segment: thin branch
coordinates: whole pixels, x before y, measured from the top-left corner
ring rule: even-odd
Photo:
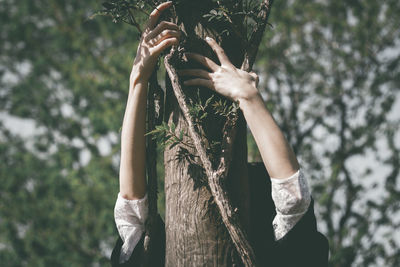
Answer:
[[[308,128],[302,132],[301,132],[297,138],[296,143],[294,146],[294,150],[297,152],[299,147],[301,146],[305,137],[310,136],[311,132],[315,129],[315,127],[322,123],[322,116],[317,116],[319,117],[316,117],[312,125]]]
[[[132,25],[135,26],[138,31],[140,36],[142,35],[142,30],[140,26],[134,18],[134,17],[130,9],[129,8],[127,9],[129,14]]]
[[[237,114],[232,118],[227,118],[227,120],[225,123],[223,130],[222,148],[222,153],[220,163],[217,170],[218,176],[220,176],[226,178],[230,163],[231,162],[233,145],[237,130],[236,123],[238,117]]]
[[[230,17],[226,12],[222,10],[224,17],[226,18],[229,23],[228,25],[229,25],[233,32],[237,35],[238,39],[239,40],[240,40],[242,45],[245,45],[245,39],[239,29],[237,28],[235,23],[234,23]]]
[[[341,217],[339,222],[339,226],[338,229],[340,234],[339,235],[339,244],[340,244],[343,238],[343,234],[345,233],[345,229],[344,227],[346,223],[351,217],[351,213],[354,201],[356,197],[356,189],[350,177],[350,175],[348,171],[344,165],[342,169],[345,176],[345,180],[347,185],[346,191],[347,190],[346,194],[346,198],[345,211]]]
[[[156,166],[157,164],[156,141],[150,136],[146,136],[146,164],[148,183],[147,189],[148,193],[149,210],[149,214],[148,218],[146,222],[146,231],[144,247],[145,249],[145,257],[144,261],[148,264],[144,265],[146,266],[150,263],[150,258],[152,255],[151,251],[154,246],[154,239],[156,228],[158,212],[157,209],[157,170]],[[149,132],[155,129],[155,96],[159,87],[157,79],[157,71],[155,70],[152,74],[149,83],[149,87],[147,101],[147,131]]]
[[[244,60],[242,64],[241,69],[247,71],[247,72],[251,71],[253,65],[257,54],[258,50],[260,44],[266,27],[272,4],[274,0],[264,0],[261,7],[261,10],[257,16],[261,22],[257,24],[255,28],[250,36],[248,44],[248,48],[247,48],[244,56]]]
[[[148,177],[149,214],[157,215],[157,183],[156,160],[156,141],[148,135],[147,140],[147,149],[146,154],[147,160],[146,164]],[[152,75],[149,82],[148,98],[147,107],[147,125],[148,131],[153,131],[155,128],[155,118],[156,120],[155,112],[155,95],[159,89],[159,85],[157,79],[157,71],[155,70]]]
[[[245,266],[256,266],[256,259],[253,250],[248,242],[247,236],[242,229],[237,211],[233,209],[223,182],[227,174],[227,161],[230,156],[226,155],[228,151],[223,152],[224,156],[221,164],[223,168],[216,171],[213,170],[211,162],[207,155],[201,138],[197,131],[189,112],[185,97],[179,82],[178,76],[175,69],[171,64],[171,60],[177,53],[173,50],[165,58],[165,66],[171,81],[172,86],[179,105],[189,126],[189,133],[196,148],[205,170],[212,195],[221,215],[223,221],[240,256]],[[228,139],[225,147],[229,150],[233,141],[232,139]]]
[[[193,140],[195,146],[205,169],[207,174],[211,175],[213,174],[213,170],[211,162],[208,158],[200,135],[196,132],[194,123],[190,115],[189,109],[186,102],[185,97],[183,93],[178,79],[178,75],[175,69],[170,62],[173,55],[174,51],[172,51],[165,57],[165,61],[164,61],[166,69],[171,80],[172,86],[176,97],[180,107],[181,108],[189,127],[189,133]]]
[[[334,238],[335,236],[335,230],[333,222],[333,218],[332,213],[333,215],[333,207],[335,194],[340,185],[339,178],[338,180],[340,166],[336,166],[332,171],[330,179],[329,177],[329,182],[331,185],[331,187],[328,194],[328,199],[326,205],[327,222],[328,234],[330,238]],[[339,164],[341,163],[336,163]]]

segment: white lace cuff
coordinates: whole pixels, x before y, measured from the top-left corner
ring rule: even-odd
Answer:
[[[123,242],[119,262],[122,263],[129,259],[135,247],[140,240],[141,237],[145,230],[144,226],[148,215],[148,206],[147,193],[142,199],[136,200],[129,200],[122,197],[119,192],[115,206],[114,211],[114,216],[116,225],[120,236]]]
[[[307,181],[304,176],[301,169],[288,178],[282,179],[271,178],[272,196],[276,209],[277,213],[273,221],[273,226],[276,240],[280,239],[290,231],[306,212],[311,201],[311,197]]]

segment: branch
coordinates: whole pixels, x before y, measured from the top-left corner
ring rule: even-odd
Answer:
[[[260,21],[255,28],[252,33],[249,40],[248,44],[248,48],[247,48],[244,56],[244,60],[242,64],[241,69],[247,71],[247,72],[251,71],[253,65],[257,54],[259,46],[261,42],[267,23],[271,8],[273,0],[264,0],[261,7],[261,11],[259,12],[258,17]]]
[[[230,118],[228,116],[227,120],[224,125],[223,132],[222,146],[221,148],[222,150],[220,163],[217,170],[218,176],[224,177],[224,180],[227,176],[227,173],[229,169],[229,166],[231,162],[233,145],[236,134],[237,127],[236,126],[236,122],[238,117],[237,114],[234,117]]]
[[[339,228],[338,226],[339,234],[339,239],[338,243],[341,245],[343,237],[343,235],[345,231],[345,225],[348,220],[352,217],[352,209],[354,202],[355,197],[356,199],[356,189],[350,177],[350,174],[344,164],[342,168],[345,176],[345,180],[347,185],[346,191],[347,189],[346,196],[345,210],[339,221]]]
[[[189,110],[175,69],[171,64],[172,59],[177,56],[176,51],[173,50],[166,56],[164,61],[166,69],[170,78],[174,93],[181,109],[188,124],[189,132],[201,160],[207,176],[211,192],[216,203],[224,223],[239,254],[245,266],[256,266],[256,260],[254,252],[250,245],[246,236],[242,229],[237,211],[233,209],[223,182],[227,175],[228,168],[232,144],[235,131],[229,131],[229,136],[223,140],[225,149],[224,149],[222,154],[220,168],[216,171],[213,170],[211,162],[207,155],[201,138],[197,131],[189,112]],[[229,128],[226,124],[225,131]]]
[[[301,132],[297,138],[296,143],[294,146],[295,153],[296,152],[297,152],[299,147],[301,146],[305,137],[310,136],[312,132],[315,128],[317,126],[322,123],[323,119],[322,120],[322,116],[317,116],[311,126],[302,132]]]
[[[335,230],[333,222],[333,216],[332,216],[334,209],[334,200],[335,194],[339,187],[340,187],[340,183],[338,177],[342,162],[338,162],[336,167],[334,164],[331,175],[329,179],[329,183],[331,184],[331,187],[329,191],[326,203],[326,216],[328,232],[329,238],[333,239],[336,235],[335,234]]]
[[[140,26],[135,19],[130,9],[129,8],[127,9],[131,22],[131,23],[138,31],[139,32],[139,36],[143,35],[142,34],[142,30]]]
[[[154,239],[158,213],[157,208],[157,181],[156,156],[156,141],[150,136],[146,136],[146,164],[148,183],[148,192],[149,212],[149,216],[146,222],[146,232],[144,245],[145,251],[145,256],[144,262],[147,262],[146,267],[149,263],[152,255],[151,251],[154,246]],[[152,74],[149,83],[149,87],[147,101],[147,132],[154,130],[156,118],[155,113],[155,105],[156,95],[159,89],[160,91],[159,85],[157,81],[157,69]]]

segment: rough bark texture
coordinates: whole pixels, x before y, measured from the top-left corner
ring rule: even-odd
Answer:
[[[166,253],[166,266],[240,266],[240,260],[238,256],[234,245],[222,221],[211,194],[207,187],[202,184],[198,181],[206,179],[205,175],[202,170],[198,168],[194,168],[186,162],[180,162],[176,160],[176,156],[178,148],[176,147],[170,150],[166,150],[164,155],[165,171],[166,215],[166,240],[167,244]],[[242,206],[248,201],[246,177],[247,172],[246,168],[241,167],[240,161],[235,157],[235,164],[228,179],[232,188],[242,188],[241,193],[242,196],[231,197],[234,199],[240,199],[244,200]],[[186,123],[182,117],[171,114],[170,120],[175,122],[178,128],[182,127],[187,128]],[[236,145],[235,152],[243,158],[248,154],[239,151],[240,147]],[[239,214],[245,214],[249,210],[239,207]],[[246,144],[243,140],[237,144]],[[241,159],[245,164],[247,159]],[[175,111],[179,114],[179,108]],[[247,214],[242,217],[248,218]]]
[[[166,241],[168,245],[166,251],[166,266],[240,266],[241,262],[231,238],[221,218],[208,186],[203,182],[207,180],[207,176],[202,169],[184,161],[180,162],[176,159],[179,147],[166,150],[164,155],[165,171],[166,215]],[[232,167],[226,180],[226,187],[230,189],[222,198],[226,200],[229,194],[230,199],[234,200],[232,210],[237,210],[245,232],[248,225],[248,193],[246,131],[244,119],[240,116],[237,126],[237,132],[233,148]],[[177,127],[177,132],[181,129],[188,129],[187,123],[177,102],[171,91],[172,87],[168,86],[168,97],[167,102],[172,110],[168,111],[169,123],[174,122]],[[198,151],[192,150],[191,154],[198,155]],[[229,219],[225,212],[225,219]],[[223,129],[215,129],[220,132]],[[203,164],[199,160],[199,165]]]
[[[245,266],[255,266],[255,255],[251,246],[244,228],[241,224],[239,219],[238,208],[233,206],[228,193],[228,188],[226,184],[227,176],[232,156],[233,141],[235,140],[236,130],[235,126],[237,117],[229,118],[225,121],[222,132],[222,151],[219,163],[218,168],[214,169],[211,161],[206,152],[205,145],[194,124],[194,119],[190,114],[187,104],[186,98],[182,91],[176,71],[171,64],[173,56],[178,54],[172,51],[165,59],[165,63],[166,69],[170,78],[174,93],[188,125],[188,131],[201,161],[201,164],[207,177],[208,185],[217,208],[235,246]]]
[[[232,159],[226,179],[218,180],[221,173],[209,171],[219,166],[204,166],[205,161],[199,158],[199,150],[190,147],[185,148],[195,156],[193,160],[197,165],[184,160],[176,160],[179,153],[179,146],[166,149],[164,155],[166,207],[166,266],[255,266],[252,248],[248,246],[249,220],[249,191],[247,161],[246,123],[240,111],[236,126],[236,135],[231,153]],[[257,50],[248,51],[241,45],[244,42],[233,35],[222,38],[220,42],[233,64],[246,70],[251,70]],[[201,38],[189,39],[185,46],[187,50],[205,55],[218,62],[210,48],[200,41],[206,36],[213,36],[213,31],[204,29],[195,24],[195,15],[186,13],[187,23],[182,23],[181,26],[189,36],[196,36]],[[165,117],[169,124],[174,122],[177,132],[183,129],[187,132],[188,124],[174,94],[171,82],[167,79],[166,85],[167,91]],[[210,116],[207,123],[213,127],[207,131],[210,136],[220,134],[223,128]],[[185,94],[190,95],[193,88],[183,88]],[[262,36],[265,26],[255,31]],[[252,46],[259,45],[260,37]],[[215,202],[211,191],[219,200]],[[240,225],[239,229],[228,225]],[[266,8],[270,7],[266,0]],[[172,79],[176,78],[172,72]],[[227,189],[221,192],[221,188]],[[200,88],[204,91],[208,89]],[[231,240],[235,240],[235,245]]]
[[[146,138],[146,161],[147,183],[147,190],[149,205],[149,215],[146,224],[146,233],[144,243],[144,259],[143,266],[151,266],[152,258],[156,253],[159,244],[154,244],[157,228],[158,219],[157,198],[157,170],[156,166],[157,164],[156,157],[157,159],[156,150],[156,140],[154,140],[150,134]],[[158,106],[162,102],[158,100],[162,97],[163,92],[157,81],[157,71],[154,71],[150,79],[147,101],[147,126],[146,132],[150,132],[155,129],[155,125],[160,124],[160,118],[162,118],[162,107]]]

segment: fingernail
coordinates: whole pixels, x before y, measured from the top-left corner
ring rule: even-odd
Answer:
[[[213,39],[207,36],[205,39],[208,41],[211,41]]]

